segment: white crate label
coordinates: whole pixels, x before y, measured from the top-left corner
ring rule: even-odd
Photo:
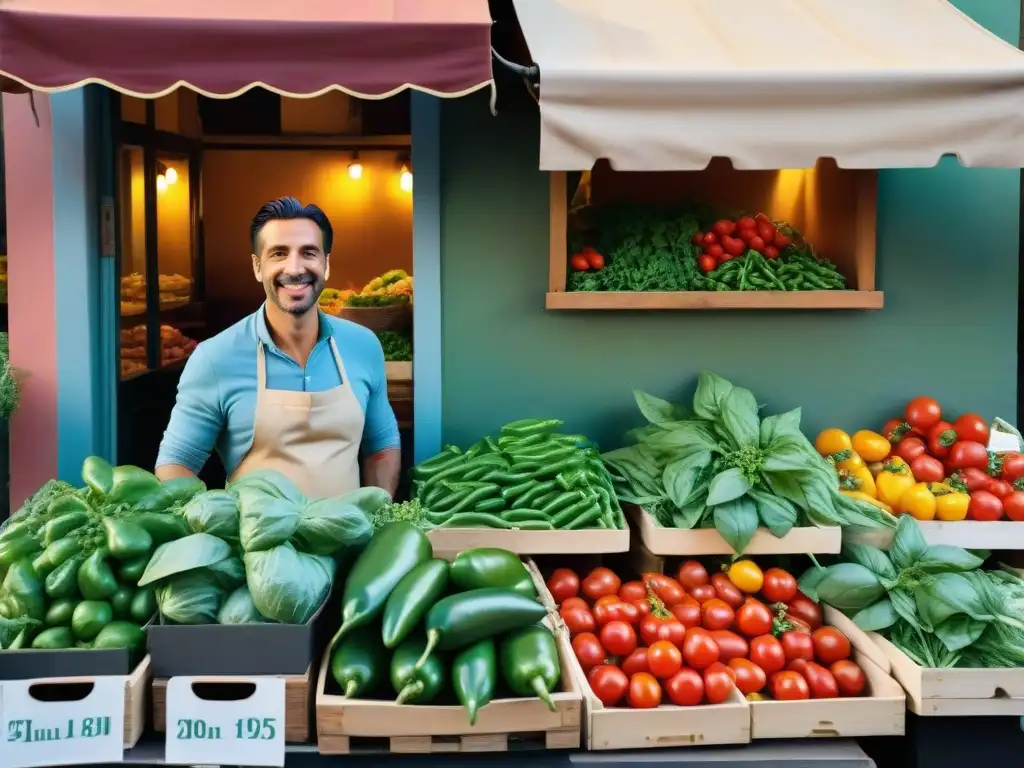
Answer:
[[[0,684],[0,700],[3,704],[0,714],[0,768],[23,768],[80,764],[106,764],[123,762],[123,753],[126,676],[109,676],[80,682],[93,686],[86,696],[75,700],[49,700],[81,689],[77,680],[37,680],[5,681]]]
[[[166,692],[166,741],[165,762],[169,764],[191,765],[284,766],[285,748],[285,680],[277,677],[232,678],[174,677],[168,680]],[[215,700],[197,695],[196,683],[222,685],[222,691],[237,691],[240,695],[230,700]]]

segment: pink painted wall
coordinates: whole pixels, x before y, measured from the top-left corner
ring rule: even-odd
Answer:
[[[49,98],[41,93],[34,96],[35,115],[28,94],[2,96],[7,217],[10,355],[22,390],[20,406],[12,419],[10,445],[10,490],[12,511],[43,483],[57,474],[57,395],[58,391],[54,235],[54,196],[51,116]]]

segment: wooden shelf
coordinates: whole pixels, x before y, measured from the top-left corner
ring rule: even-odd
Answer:
[[[547,310],[837,310],[879,310],[883,308],[884,294],[880,291],[824,291],[817,291],[657,292],[547,292],[545,305]]]

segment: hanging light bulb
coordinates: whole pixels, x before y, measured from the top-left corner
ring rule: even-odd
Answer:
[[[174,184],[178,179],[178,175],[176,169],[172,167],[167,167],[166,171],[163,174],[167,184]]]
[[[352,159],[348,167],[348,175],[353,180],[358,180],[362,177],[363,171],[363,166],[360,160],[358,151],[352,153]]]
[[[156,177],[156,186],[158,193],[162,193],[166,191],[168,184],[166,176],[161,174]]]
[[[406,192],[411,192],[413,188],[413,176],[407,165],[403,165],[400,174],[400,188]]]

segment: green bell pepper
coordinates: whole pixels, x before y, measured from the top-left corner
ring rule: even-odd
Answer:
[[[364,627],[355,629],[341,641],[331,657],[331,674],[343,693],[344,697],[353,698],[373,692],[383,680],[387,662],[386,653],[382,647],[376,627]]]
[[[151,556],[147,554],[123,563],[118,567],[117,576],[118,580],[127,584],[136,584],[142,576],[146,569]]]
[[[128,518],[130,522],[146,531],[151,536],[154,546],[182,538],[192,533],[186,521],[178,515],[168,512],[143,511],[132,515]]]
[[[140,500],[134,507],[137,512],[146,512],[165,513],[175,507],[182,506],[198,494],[206,491],[206,486],[203,481],[193,477],[180,477],[163,482],[161,486]]]
[[[155,593],[155,588],[151,586],[146,586],[138,589],[134,594],[130,605],[129,612],[130,618],[141,625],[144,625],[149,622],[157,611],[157,603]]]
[[[103,458],[96,456],[90,456],[83,461],[81,477],[83,481],[95,495],[102,499],[106,498],[110,493],[113,483],[113,467]]]
[[[91,643],[91,649],[107,649],[126,648],[134,650],[142,647],[145,642],[145,633],[139,625],[128,621],[112,621],[102,628]]]
[[[22,614],[38,621],[45,619],[46,607],[44,581],[34,569],[30,560],[26,558],[16,562],[10,566],[5,577],[0,590],[19,605]]]
[[[71,628],[77,640],[92,641],[102,629],[114,620],[113,610],[110,603],[104,601],[84,600],[77,605],[72,613]]]
[[[61,598],[51,603],[45,615],[44,623],[48,626],[70,626],[73,612],[79,601],[73,598]]]
[[[492,638],[486,638],[458,652],[453,661],[451,673],[453,688],[457,698],[466,710],[469,723],[472,727],[476,723],[478,711],[491,701],[495,692],[497,680],[497,670],[495,645]]]
[[[37,554],[43,549],[34,536],[25,534],[0,541],[0,567],[9,567],[19,561]]]
[[[47,574],[77,554],[81,551],[81,543],[77,537],[70,535],[57,539],[47,546],[45,550],[34,559],[33,565],[39,574]]]
[[[48,596],[55,599],[70,597],[74,595],[77,590],[77,582],[79,570],[85,556],[74,556],[64,562],[46,576],[44,584],[45,591]]]
[[[390,667],[390,678],[392,686],[397,694],[396,704],[425,704],[435,699],[444,688],[445,678],[444,664],[438,656],[430,656],[423,665],[417,660],[426,653],[426,643],[422,635],[415,635],[402,643],[394,653]]]
[[[130,608],[134,598],[135,588],[127,586],[122,586],[108,599],[113,610],[114,620],[127,620],[131,618]]]
[[[511,690],[521,696],[536,696],[543,700],[551,711],[557,711],[550,694],[559,684],[561,671],[555,639],[547,628],[540,624],[516,629],[501,641],[499,650],[502,675]]]
[[[58,650],[72,648],[74,645],[74,639],[70,628],[65,626],[59,626],[47,629],[38,634],[32,642],[31,647],[35,649]]]
[[[152,473],[133,465],[123,465],[114,468],[112,474],[112,484],[106,500],[110,503],[134,505],[161,488],[161,484],[158,478]]]
[[[510,589],[528,597],[536,597],[537,593],[527,568],[517,554],[504,549],[486,547],[466,550],[458,554],[451,564],[451,580],[464,591],[483,588],[497,588]]]
[[[110,518],[108,517],[103,520],[106,532],[106,548],[113,557],[120,559],[130,559],[144,555],[152,550],[154,543],[152,536],[142,527],[131,520]]]
[[[86,558],[78,570],[77,579],[79,590],[84,598],[91,601],[108,599],[117,591],[119,585],[107,561],[108,551],[101,548],[96,550]]]
[[[435,558],[421,563],[401,579],[388,599],[384,609],[381,632],[384,646],[389,649],[395,649],[420,622],[427,612],[443,594],[448,584],[449,564],[445,559]]]
[[[72,532],[86,525],[89,521],[90,516],[89,512],[81,510],[67,512],[49,520],[42,529],[43,543],[48,546],[65,537]]]

